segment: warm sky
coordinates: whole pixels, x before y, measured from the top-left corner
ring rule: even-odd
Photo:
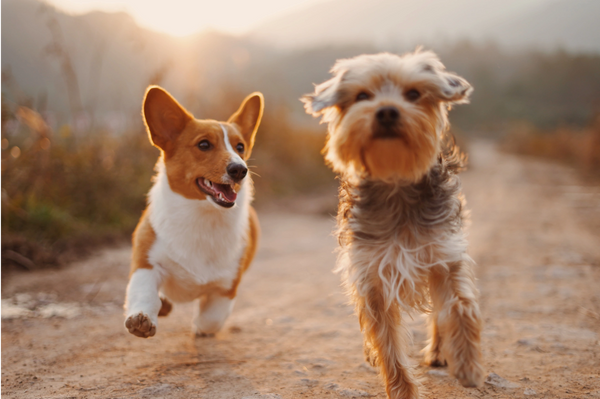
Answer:
[[[131,14],[141,26],[179,36],[195,33],[210,28],[235,34],[244,33],[267,19],[326,0],[46,0],[50,3],[67,12],[78,14],[93,10],[116,11],[125,11]]]

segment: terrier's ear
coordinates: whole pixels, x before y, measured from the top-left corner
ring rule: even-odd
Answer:
[[[472,87],[465,79],[453,73],[446,71],[445,67],[434,52],[430,51],[423,51],[422,48],[418,48],[414,53],[407,54],[408,60],[414,62],[418,68],[431,92],[438,100],[449,104],[468,103],[470,94],[472,93]]]
[[[151,142],[156,146],[164,151],[166,151],[183,130],[189,121],[193,120],[193,116],[184,108],[165,90],[158,86],[150,86],[147,90],[143,102],[142,113],[144,121],[148,131]]]
[[[316,86],[314,93],[302,96],[300,100],[304,103],[304,107],[307,113],[316,116],[323,114],[327,108],[334,106],[339,100],[339,88],[345,71],[341,71],[332,78]]]
[[[469,102],[469,97],[473,90],[472,86],[463,78],[455,74],[444,71],[438,71],[437,73],[439,78],[437,95],[441,100],[450,104],[460,104]]]
[[[264,98],[262,93],[258,92],[254,92],[245,98],[237,111],[229,118],[228,122],[238,126],[247,146],[245,153],[245,159],[249,157],[255,141],[255,137],[263,115],[264,107]]]

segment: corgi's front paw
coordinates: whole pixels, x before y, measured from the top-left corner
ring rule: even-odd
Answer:
[[[129,332],[137,337],[146,338],[154,336],[156,332],[156,325],[151,321],[150,317],[145,314],[141,312],[139,314],[130,316],[125,320],[125,325]]]

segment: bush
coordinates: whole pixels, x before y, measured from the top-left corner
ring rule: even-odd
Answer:
[[[575,166],[586,175],[600,179],[600,114],[588,127],[583,129],[575,129],[564,127],[551,131],[542,131],[529,124],[523,123],[513,126],[502,145],[505,150],[521,154],[537,156],[555,160]]]
[[[2,265],[16,265],[26,268],[60,264],[99,244],[119,240],[130,236],[146,204],[146,195],[151,185],[152,170],[160,152],[151,145],[140,123],[140,129],[119,134],[101,130],[91,130],[76,135],[69,126],[64,126],[55,133],[51,132],[40,115],[21,106],[16,113],[21,126],[10,133],[11,118],[3,113],[2,146]],[[317,132],[306,129],[297,129],[290,123],[286,107],[272,107],[265,113],[250,162],[257,191],[256,199],[259,204],[281,196],[313,192],[334,184],[333,175],[324,164],[320,151],[324,143],[324,130]],[[244,96],[230,95],[224,107],[230,115],[234,112]]]

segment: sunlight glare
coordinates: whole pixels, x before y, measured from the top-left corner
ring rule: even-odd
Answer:
[[[223,31],[234,34],[243,34],[270,18],[278,16],[323,0],[232,0],[208,1],[172,0],[168,1],[160,0],[46,0],[54,5],[68,12],[79,14],[95,10],[100,10],[110,12],[124,11],[132,15],[138,24],[146,28],[163,32],[176,36],[185,36],[209,29]]]

